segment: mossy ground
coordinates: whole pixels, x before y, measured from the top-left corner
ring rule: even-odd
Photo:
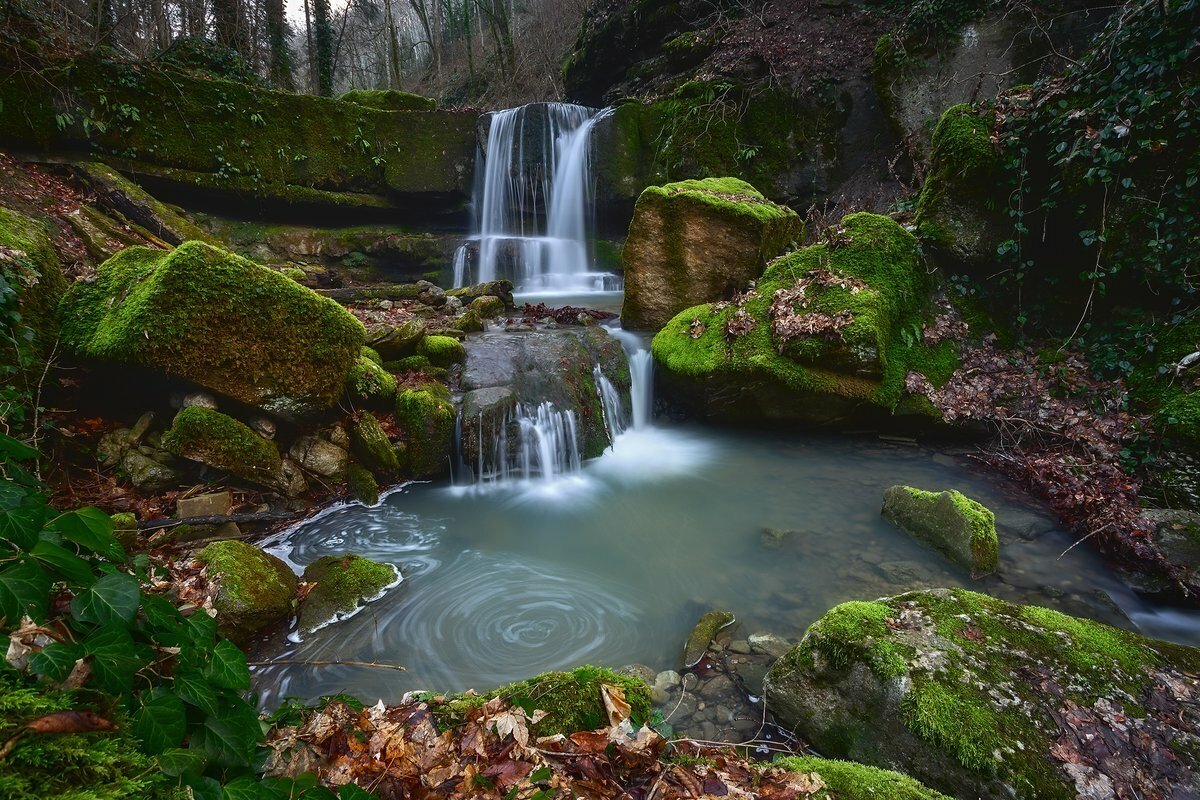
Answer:
[[[20,737],[0,764],[0,800],[28,800],[35,797],[50,800],[163,800],[182,796],[175,788],[176,782],[162,774],[154,760],[140,751],[139,744],[129,733],[129,723],[113,705],[112,700],[83,691],[62,691],[35,682],[13,670],[6,662],[0,662],[0,742],[8,742],[26,724],[46,715],[68,711],[91,711],[114,723],[117,730],[83,734],[27,734]]]
[[[826,785],[826,789],[812,796],[813,800],[949,800],[948,797],[926,787],[908,776],[895,772],[852,762],[813,757],[786,757],[771,762],[771,766],[780,767],[791,771],[818,774]]]
[[[342,394],[344,378],[359,354],[365,335],[362,325],[340,306],[277,273],[241,257],[194,240],[168,252],[140,247],[128,248],[101,265],[95,282],[76,282],[61,303],[63,341],[81,357],[122,362],[160,370],[247,403],[283,413],[331,406]]]
[[[194,460],[263,485],[273,485],[279,473],[281,461],[278,451],[272,443],[264,439],[243,423],[218,411],[194,405],[180,411],[171,427],[162,438],[163,447],[173,454]]]
[[[871,405],[890,412],[901,399],[908,370],[923,370],[935,384],[946,381],[957,365],[957,355],[948,343],[929,348],[920,343],[919,328],[928,313],[929,283],[914,237],[889,218],[863,213],[846,216],[834,244],[814,244],[771,263],[744,308],[755,324],[743,335],[727,338],[724,327],[737,308],[705,305],[688,309],[675,316],[653,340],[652,349],[656,361],[676,376],[704,381],[727,379],[740,385],[771,384],[793,394],[796,414],[809,397],[824,395]],[[876,352],[879,376],[845,373],[825,362],[833,347],[822,336],[794,340],[783,350],[772,334],[769,311],[775,291],[787,289],[814,268],[863,280],[868,288],[855,292],[834,286],[817,295],[810,310],[825,313],[852,312],[854,322],[841,331],[841,345]]]
[[[216,583],[217,589],[214,599],[218,624],[223,634],[236,641],[243,641],[254,631],[291,613],[297,587],[297,578],[283,562],[246,543],[234,540],[225,540],[207,545],[196,557],[206,566],[209,578]]]
[[[385,111],[432,111],[437,109],[437,101],[433,98],[398,90],[377,90],[357,89],[345,92],[338,99],[344,102],[348,102]]]

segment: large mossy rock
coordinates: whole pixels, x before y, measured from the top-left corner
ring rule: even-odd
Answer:
[[[301,580],[313,585],[300,604],[298,622],[301,631],[307,633],[325,625],[339,617],[351,614],[363,604],[379,597],[391,585],[399,580],[399,572],[391,565],[372,561],[356,555],[322,557],[311,563],[305,569]]]
[[[397,394],[396,407],[396,421],[406,439],[407,460],[404,466],[411,477],[434,477],[446,473],[450,467],[449,460],[453,447],[456,412],[450,400],[449,392],[443,384],[428,382],[420,385],[407,387]]]
[[[938,589],[837,606],[813,625],[800,643],[771,667],[764,686],[773,713],[824,754],[903,771],[932,787],[964,799],[1111,797],[1114,786],[1131,796],[1184,797],[1196,791],[1197,754],[1200,650],[1170,644],[1038,607],[1015,605],[965,590]]]
[[[245,424],[220,412],[200,406],[191,406],[180,411],[169,430],[162,436],[162,445],[168,452],[265,486],[278,486],[282,462],[278,451],[273,443],[261,437]]]
[[[795,772],[818,775],[825,787],[810,795],[811,800],[950,800],[947,796],[926,787],[906,775],[857,763],[826,758],[796,756],[777,759],[770,766]]]
[[[347,374],[358,358],[365,334],[361,324],[340,306],[285,277],[236,255],[201,242],[190,241],[169,252],[134,246],[103,263],[94,282],[76,282],[61,303],[63,341],[80,357],[127,364],[157,370],[287,418],[330,407],[341,395]]]
[[[196,558],[206,567],[206,574],[214,589],[212,596],[219,632],[242,645],[262,628],[287,618],[291,615],[298,584],[296,576],[282,560],[242,541],[228,540],[213,543],[202,549]]]
[[[375,90],[357,89],[345,92],[338,99],[344,102],[348,102],[385,111],[434,111],[437,107],[437,101],[433,98],[398,90]]]
[[[997,569],[999,558],[999,543],[996,531],[994,514],[987,508],[957,491],[929,492],[906,486],[892,486],[885,490],[882,511],[882,515],[916,538],[929,544],[976,578],[992,573]]]
[[[21,322],[10,332],[20,354],[14,359],[11,350],[5,350],[5,365],[21,371],[20,361],[25,361],[24,373],[14,374],[0,368],[0,375],[6,383],[23,383],[34,373],[40,374],[42,361],[51,354],[59,333],[58,302],[68,287],[58,256],[51,242],[51,230],[45,223],[0,205],[0,275],[7,287],[0,294],[0,309],[17,311]],[[20,328],[27,328],[30,333],[26,334]]]
[[[803,238],[803,224],[795,211],[768,201],[752,185],[730,177],[678,182],[644,189],[638,200],[623,251],[625,291],[621,322],[628,328],[657,330],[681,310],[705,302],[727,299],[759,277],[769,260],[783,251],[788,244]]]
[[[672,398],[706,415],[745,420],[773,419],[825,423],[854,416],[867,417],[890,414],[902,398],[906,374],[911,370],[926,375],[935,385],[948,379],[958,362],[951,344],[925,347],[919,334],[929,306],[929,281],[915,238],[889,217],[860,213],[847,216],[821,242],[774,261],[742,304],[720,303],[692,307],[676,315],[653,339],[652,352],[664,375],[664,384]]]

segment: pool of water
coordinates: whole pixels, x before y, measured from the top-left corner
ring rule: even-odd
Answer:
[[[477,488],[413,483],[391,493],[376,507],[344,504],[279,535],[269,548],[298,568],[318,557],[352,552],[399,566],[404,582],[358,614],[294,642],[281,634],[263,645],[263,657],[303,661],[346,660],[403,664],[407,673],[352,666],[279,665],[258,670],[256,683],[267,706],[288,695],[309,699],[344,690],[367,700],[396,701],[407,689],[482,690],[551,669],[594,663],[618,666],[639,661],[657,670],[677,667],[684,640],[699,615],[714,606],[735,612],[743,634],[762,630],[797,639],[810,623],[838,602],[937,586],[966,586],[1019,602],[1036,603],[1190,643],[1200,643],[1200,628],[1193,614],[1148,608],[1115,579],[1087,545],[1067,551],[1073,541],[1038,504],[998,478],[975,469],[969,459],[919,447],[892,445],[872,439],[727,430],[690,426],[657,426],[624,433],[609,453],[586,464],[581,473],[558,480]],[[932,490],[957,488],[994,509],[1002,542],[1000,574],[977,582],[879,517],[883,489],[898,482]],[[763,535],[767,528],[789,531],[778,543]]]

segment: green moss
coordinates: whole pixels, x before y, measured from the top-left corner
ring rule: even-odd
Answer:
[[[243,642],[257,630],[290,615],[297,588],[297,578],[284,562],[251,545],[234,539],[210,543],[196,557],[206,566],[208,578],[217,585],[213,603],[217,613],[218,627],[222,634],[236,641]]]
[[[412,388],[401,391],[397,394],[396,412],[397,422],[404,434],[407,443],[408,471],[411,476],[416,477],[439,475],[448,469],[448,461],[452,447],[456,414],[445,387],[439,384],[431,383],[419,388]]]
[[[885,491],[883,515],[915,537],[932,545],[952,560],[978,577],[994,572],[998,565],[999,543],[995,528],[994,514],[984,506],[955,490],[944,492],[930,492],[906,486],[892,486]]]
[[[382,366],[383,360],[380,354],[371,347],[363,346],[360,350],[360,357],[368,360],[374,363],[374,364]]]
[[[377,483],[371,472],[357,463],[349,463],[347,470],[347,476],[348,492],[352,498],[368,506],[373,506],[379,503],[379,491]]]
[[[395,376],[380,365],[378,353],[373,360],[365,353],[351,368],[346,380],[346,390],[352,399],[365,402],[387,403],[395,396],[397,386]],[[370,348],[363,348],[366,352]]]
[[[40,362],[50,354],[58,337],[59,328],[57,308],[59,299],[68,287],[58,257],[52,245],[50,229],[45,224],[0,205],[0,247],[8,251],[0,257],[0,276],[7,285],[7,290],[0,294],[0,305],[9,305],[9,290],[14,294],[22,325],[27,326],[32,333],[32,340],[27,341],[18,331],[15,335],[21,349],[34,361],[32,371],[41,374]],[[17,358],[8,363],[17,363]]]
[[[241,422],[217,411],[198,406],[182,409],[162,439],[162,447],[175,455],[194,460],[263,485],[272,485],[276,482],[282,462],[275,446]]]
[[[76,282],[61,303],[63,342],[82,357],[122,362],[160,370],[244,402],[286,415],[330,406],[341,396],[344,376],[357,358],[365,335],[361,324],[335,302],[253,262],[201,242],[187,242],[170,252],[131,247],[102,264],[94,282]]]
[[[139,744],[130,733],[129,721],[120,712],[115,700],[83,691],[64,691],[36,682],[12,669],[7,662],[0,662],[0,741],[13,743],[0,768],[0,797],[4,800],[25,800],[30,797],[51,800],[148,800],[175,797],[175,782],[161,773],[154,760],[140,751]],[[114,723],[116,730],[84,734],[28,734],[15,738],[25,725],[46,715],[72,711],[91,711]]]
[[[394,361],[389,361],[384,364],[385,368],[394,373],[413,372],[418,372],[424,370],[431,365],[428,358],[422,355],[413,355]]]
[[[396,90],[350,90],[340,96],[339,100],[386,111],[435,111],[438,103],[435,99],[407,92]]]
[[[466,352],[461,342],[450,336],[430,335],[423,338],[418,347],[417,354],[426,357],[434,366],[448,367],[453,364],[464,362],[466,358]]]
[[[799,417],[812,410],[815,398],[834,398],[891,412],[902,397],[906,372],[919,367],[931,368],[940,380],[954,369],[955,357],[949,348],[926,349],[904,331],[918,330],[928,313],[929,279],[919,257],[916,240],[888,217],[862,213],[846,216],[836,233],[837,244],[817,244],[780,258],[770,265],[744,307],[755,323],[747,333],[728,340],[723,328],[736,309],[698,306],[677,314],[653,339],[652,351],[657,362],[674,375],[693,380],[753,387],[766,385],[785,398],[776,407],[760,409],[771,416]],[[841,342],[820,337],[803,337],[781,345],[772,334],[769,310],[776,291],[791,288],[799,278],[818,268],[862,280],[868,287],[854,292],[836,286],[817,291],[810,310],[832,314],[849,310],[854,321],[840,332]]]
[[[306,583],[315,584],[304,598],[299,611],[299,626],[302,631],[310,631],[334,619],[337,615],[351,613],[363,603],[380,595],[386,587],[397,580],[398,574],[393,565],[376,562],[351,554],[344,556],[327,556],[317,559],[305,568],[302,578]]]
[[[170,245],[177,245],[188,240],[197,240],[217,244],[215,240],[176,211],[156,199],[139,186],[108,165],[100,162],[82,162],[75,166],[89,185],[103,197],[108,197],[109,205],[121,209],[116,214]]]
[[[1200,392],[1179,393],[1165,401],[1155,414],[1155,426],[1167,436],[1191,445],[1200,445]]]
[[[469,308],[477,313],[483,318],[492,318],[503,314],[506,309],[504,301],[500,298],[493,295],[484,295],[475,298],[470,301]]]
[[[601,667],[582,666],[568,672],[551,672],[476,695],[452,695],[441,701],[431,701],[431,709],[443,727],[461,724],[468,709],[482,705],[492,698],[499,697],[522,709],[530,715],[539,710],[546,712],[546,716],[530,729],[537,737],[596,730],[608,725],[600,686],[605,684],[621,688],[630,707],[634,725],[648,721],[651,710],[649,688],[642,680]]]
[[[648,186],[642,194],[667,199],[680,199],[706,206],[726,214],[747,217],[761,223],[796,217],[795,212],[784,206],[780,206],[768,200],[750,184],[737,178],[724,177],[682,181],[659,186]]]
[[[852,762],[813,757],[785,757],[774,761],[768,766],[781,768],[796,772],[818,774],[825,784],[825,789],[811,796],[813,800],[949,800],[949,798],[924,786],[908,776],[895,772]]]
[[[113,532],[126,550],[130,550],[137,545],[139,537],[136,514],[129,512],[120,512],[110,516],[113,526]]]
[[[895,615],[893,609],[883,603],[852,601],[836,606],[810,628],[819,635],[807,638],[795,656],[801,658],[810,658],[814,650],[824,656],[835,669],[844,669],[855,659],[862,659],[876,675],[883,679],[897,678],[905,673],[905,654],[888,640],[887,621]]]
[[[386,433],[380,423],[373,415],[364,412],[357,416],[351,424],[349,432],[352,452],[362,465],[378,476],[391,476],[399,471],[400,465]]]

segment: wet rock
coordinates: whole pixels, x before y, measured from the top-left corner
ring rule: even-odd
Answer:
[[[766,681],[767,702],[780,721],[830,756],[900,769],[934,788],[965,797],[1005,800],[1014,797],[1074,797],[1090,785],[1123,786],[1130,796],[1164,796],[1191,791],[1200,759],[1188,744],[1200,731],[1194,712],[1200,705],[1200,650],[1170,644],[1042,608],[1015,605],[965,590],[939,589],[838,606],[812,625],[802,641],[772,667]]]
[[[312,586],[300,605],[298,625],[301,631],[307,633],[338,618],[352,613],[365,603],[378,598],[388,587],[399,580],[399,573],[393,565],[375,562],[352,554],[343,556],[326,556],[318,559],[304,568],[303,581]]]
[[[344,427],[340,425],[335,425],[328,429],[326,437],[329,442],[348,451],[351,445],[349,435]]]
[[[295,462],[287,458],[282,458],[280,468],[276,476],[275,485],[287,498],[298,498],[308,490],[308,483],[300,466]]]
[[[751,651],[751,647],[748,641],[744,640],[733,640],[729,645],[728,650],[733,653],[738,654],[749,654]]]
[[[378,421],[373,415],[364,412],[351,422],[349,431],[352,451],[357,461],[377,476],[391,476],[399,471],[400,466],[386,433]]]
[[[406,439],[404,464],[409,474],[415,477],[432,477],[445,473],[449,468],[449,462],[453,447],[456,414],[445,385],[430,382],[408,388],[398,393],[396,403],[396,421]]]
[[[228,491],[224,491],[198,495],[193,497],[179,499],[176,504],[176,518],[183,519],[191,517],[220,516],[229,514],[232,506],[232,494]]]
[[[217,400],[212,394],[200,391],[196,391],[187,394],[183,396],[180,402],[179,408],[199,407],[217,410],[218,406]]]
[[[770,527],[764,527],[760,535],[760,542],[765,549],[778,549],[800,532],[793,530]]]
[[[935,493],[904,486],[892,486],[885,491],[882,515],[914,537],[931,545],[952,561],[970,572],[975,579],[996,571],[998,564],[998,540],[995,528],[995,518],[991,511],[957,491]]]
[[[673,670],[660,671],[655,675],[651,684],[653,686],[671,690],[681,685],[681,677],[679,673]]]
[[[418,346],[426,334],[426,322],[419,318],[413,318],[397,326],[385,326],[371,329],[366,344],[381,355],[386,360],[398,360],[415,354]]]
[[[128,440],[129,444],[134,445],[139,444],[150,430],[155,418],[155,414],[151,411],[147,411],[140,417],[129,431],[128,436]]]
[[[470,301],[470,308],[475,311],[483,318],[493,318],[502,315],[506,309],[505,302],[499,297],[492,295],[485,295],[476,298]]]
[[[333,443],[314,436],[302,436],[295,441],[289,451],[289,456],[293,459],[304,469],[313,474],[333,480],[343,480],[349,460],[349,454],[346,449]]]
[[[371,472],[357,463],[350,463],[347,469],[347,486],[350,497],[367,506],[373,506],[379,503],[379,490],[377,482]]]
[[[147,456],[137,450],[128,450],[120,459],[120,469],[129,479],[134,488],[146,492],[158,492],[175,487],[181,482],[181,476],[178,471],[156,459]]]
[[[748,637],[748,642],[753,652],[765,654],[773,658],[780,658],[790,650],[792,645],[784,638],[771,633],[760,632],[752,634]]]
[[[446,302],[446,291],[429,281],[421,280],[416,283],[418,291],[417,297],[418,301],[427,305],[435,308],[443,306]]]
[[[691,667],[698,663],[719,631],[732,624],[735,619],[732,613],[724,611],[713,610],[704,614],[694,627],[686,642],[683,654],[683,667]]]
[[[655,682],[656,673],[651,667],[638,663],[627,665],[618,670],[618,674],[626,675],[637,678],[648,685],[653,685]]]
[[[205,566],[208,578],[214,588],[212,602],[217,614],[218,631],[236,642],[244,644],[257,630],[290,616],[297,587],[296,577],[283,561],[251,545],[237,541],[223,541],[208,545],[196,557]]]
[[[273,440],[276,433],[276,425],[270,418],[263,416],[255,416],[249,420],[249,427],[265,439]]]

